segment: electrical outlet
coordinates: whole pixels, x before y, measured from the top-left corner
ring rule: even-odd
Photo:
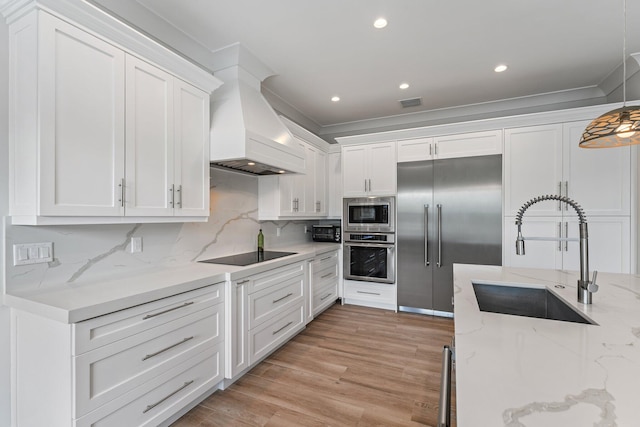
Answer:
[[[278,238],[281,234],[281,232],[282,228],[280,227],[276,227],[276,235]]]
[[[130,249],[131,253],[138,253],[142,252],[142,238],[140,237],[131,237],[131,242]]]
[[[16,244],[13,245],[13,266],[52,262],[53,260],[53,246],[52,242],[46,242],[42,243]]]

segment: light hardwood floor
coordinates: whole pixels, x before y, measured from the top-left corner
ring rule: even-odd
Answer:
[[[335,304],[309,324],[305,330],[254,368],[225,391],[218,391],[177,421],[171,427],[248,426],[294,426],[298,427],[333,426],[436,426],[440,381],[442,346],[451,343],[454,320],[347,305]],[[452,393],[453,404],[455,408],[455,389]],[[455,420],[455,409],[451,418]]]

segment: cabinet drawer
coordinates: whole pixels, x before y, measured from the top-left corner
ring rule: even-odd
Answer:
[[[77,323],[73,325],[74,342],[73,355],[77,355],[131,336],[158,326],[162,324],[193,313],[222,302],[224,298],[224,282],[198,289],[123,310]]]
[[[250,365],[257,362],[287,340],[304,327],[304,313],[303,304],[301,303],[288,311],[251,331],[249,334],[249,343]]]
[[[219,304],[180,318],[150,330],[83,354],[74,358],[75,372],[76,402],[75,415],[80,416],[91,411],[140,385],[162,372],[179,364],[194,353],[223,340],[223,305]]]
[[[281,283],[295,277],[304,275],[304,264],[300,262],[298,263],[292,264],[281,267],[248,277],[244,280],[249,280],[247,284],[248,288],[248,293],[250,294],[261,290]],[[243,280],[238,280],[238,284],[242,284]]]
[[[304,282],[303,276],[294,277],[279,285],[267,288],[248,296],[249,310],[249,329],[253,329],[279,313],[286,310],[294,305],[302,303],[302,299]]]
[[[314,292],[315,294],[315,290],[323,287],[328,284],[337,282],[339,274],[338,265],[337,263],[331,264],[322,269],[316,270],[314,267],[312,281]]]
[[[134,426],[156,426],[190,403],[196,398],[214,386],[223,379],[222,370],[222,357],[224,350],[224,343],[220,343],[194,355],[172,369],[164,370],[142,386],[130,392],[120,395],[115,399],[83,417],[74,420],[74,427],[111,427]]]
[[[337,283],[333,283],[320,288],[316,290],[313,297],[312,310],[314,316],[335,302],[337,298]]]
[[[394,285],[372,283],[368,282],[348,281],[350,282],[345,281],[344,290],[345,294],[345,298],[359,300],[391,304],[395,304],[395,295],[396,289]]]
[[[323,270],[330,266],[338,265],[338,250],[333,252],[317,256],[312,265],[313,265],[314,272],[317,271]]]

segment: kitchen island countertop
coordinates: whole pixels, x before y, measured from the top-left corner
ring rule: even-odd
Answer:
[[[456,393],[457,427],[496,426],[522,427],[583,426],[635,426],[640,424],[640,276],[598,273],[599,291],[593,295],[593,305],[584,305],[577,302],[577,272],[458,264],[454,266]],[[590,325],[484,312],[479,310],[472,285],[474,281],[546,286],[598,325]]]
[[[194,262],[175,266],[156,267],[119,277],[115,276],[83,283],[66,283],[42,289],[31,289],[24,291],[16,291],[3,295],[5,305],[65,323],[74,323],[155,300],[228,280],[233,280],[292,263],[306,260],[321,254],[339,249],[341,244],[333,243],[306,243],[276,249],[296,252],[296,254],[260,263],[242,267]]]

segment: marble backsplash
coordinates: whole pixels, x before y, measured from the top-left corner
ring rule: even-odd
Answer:
[[[211,168],[211,215],[207,223],[41,226],[10,226],[10,217],[5,217],[6,291],[22,289],[44,288],[65,283],[81,284],[103,279],[122,277],[140,270],[184,264],[197,260],[250,251],[256,249],[256,236],[261,227],[265,236],[265,249],[275,249],[310,241],[311,235],[305,232],[305,226],[309,226],[316,221],[258,221],[258,178]],[[54,242],[54,260],[48,263],[18,266],[12,266],[12,245],[16,243],[33,243]],[[130,237],[141,237],[143,250],[139,253],[130,253]]]

